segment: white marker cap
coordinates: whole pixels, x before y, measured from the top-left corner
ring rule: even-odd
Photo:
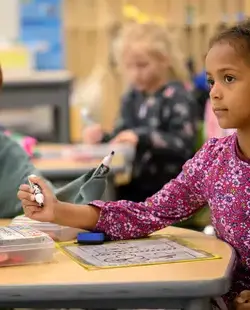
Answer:
[[[32,174],[28,176],[30,177],[28,178],[32,177],[36,177],[36,175]]]
[[[35,195],[36,202],[39,204],[43,204],[44,202],[44,196],[42,194],[39,194]]]

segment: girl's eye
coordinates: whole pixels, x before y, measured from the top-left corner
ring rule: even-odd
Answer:
[[[207,83],[210,89],[211,89],[214,84],[214,80],[210,79],[207,79]]]
[[[224,77],[224,81],[227,83],[231,83],[235,81],[235,78],[233,76],[227,75]]]

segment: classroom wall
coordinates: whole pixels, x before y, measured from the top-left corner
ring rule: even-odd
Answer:
[[[18,37],[19,29],[19,0],[0,0],[0,40],[4,39],[11,40],[15,39]]]

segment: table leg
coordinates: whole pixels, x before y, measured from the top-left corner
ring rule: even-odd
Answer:
[[[208,299],[196,299],[192,300],[185,306],[183,310],[212,310],[212,306],[210,300]]]
[[[58,130],[57,135],[58,133],[58,140],[57,142],[65,143],[69,143],[70,141],[70,125],[69,127],[70,122],[70,118],[69,114],[70,112],[68,95],[69,91],[67,88],[64,90],[60,90],[62,93],[61,97],[61,101],[59,105],[55,107],[57,109],[55,110],[56,120],[57,124],[56,125]]]

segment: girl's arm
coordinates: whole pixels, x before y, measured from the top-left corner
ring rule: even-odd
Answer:
[[[93,201],[89,206],[80,206],[59,202],[53,195],[48,186],[39,178],[32,180],[41,186],[45,199],[45,204],[43,208],[39,208],[34,201],[34,197],[29,191],[28,185],[22,185],[17,197],[22,200],[25,213],[28,217],[41,221],[51,221],[62,225],[76,227],[91,230],[97,230],[105,233],[112,239],[125,239],[142,237],[167,226],[187,218],[200,208],[206,203],[206,194],[208,190],[206,180],[211,164],[218,154],[217,140],[214,139],[207,142],[205,146],[190,160],[184,165],[182,173],[178,177],[167,184],[157,193],[143,202],[137,203],[130,201],[119,201],[113,202]]]
[[[17,142],[13,141],[10,137],[6,136],[4,133],[0,132],[0,198],[0,218],[11,218],[21,214],[23,212],[20,200],[18,200],[15,194],[17,191],[21,183],[26,183],[29,175],[33,174],[40,175],[40,174],[30,161],[29,157],[26,153]]]
[[[109,142],[121,132],[125,130],[132,129],[134,126],[134,112],[135,98],[134,91],[132,90],[128,90],[122,97],[121,102],[121,106],[119,116],[117,120],[114,125],[114,129],[109,133],[105,133],[103,137],[102,142]]]

